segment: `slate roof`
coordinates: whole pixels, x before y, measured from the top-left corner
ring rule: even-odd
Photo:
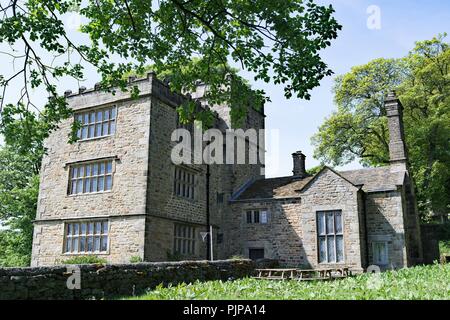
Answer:
[[[295,178],[292,176],[263,179],[257,180],[250,184],[233,199],[235,201],[244,201],[256,199],[278,199],[299,197],[302,189],[318,175],[322,171],[326,169],[331,170],[349,182],[356,186],[361,186],[364,192],[372,192],[396,190],[396,186],[403,184],[405,172],[391,173],[388,167],[370,168],[338,172],[326,167],[314,176],[308,176],[302,179]]]

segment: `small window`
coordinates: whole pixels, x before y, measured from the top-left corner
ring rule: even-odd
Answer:
[[[252,260],[264,259],[264,248],[250,248],[249,251],[249,258]]]
[[[387,242],[373,242],[372,246],[373,250],[373,263],[377,265],[387,265],[389,261],[388,256],[388,246]]]
[[[189,171],[179,167],[175,167],[174,184],[174,194],[178,196],[190,199],[194,199],[195,195],[195,174]]]
[[[101,192],[112,190],[113,178],[113,160],[103,160],[101,161],[94,161],[70,165],[69,190],[70,195],[90,193]]]
[[[265,210],[250,210],[246,212],[246,222],[249,224],[267,224],[268,222],[268,212]]]
[[[113,107],[99,109],[82,112],[75,113],[75,120],[79,122],[81,126],[77,133],[77,137],[81,140],[86,140],[106,136],[115,134],[116,124],[116,119],[117,109],[114,105]]]
[[[174,224],[174,253],[182,254],[184,255],[191,254],[189,255],[195,254],[196,234],[196,228],[192,226],[179,224]]]
[[[108,246],[108,220],[100,221],[86,221],[67,223],[65,227],[64,252],[67,253],[98,253],[107,252]]]

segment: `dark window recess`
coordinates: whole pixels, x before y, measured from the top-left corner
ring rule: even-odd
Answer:
[[[218,204],[222,204],[224,201],[224,193],[219,193],[218,191],[217,196],[217,202]]]
[[[223,239],[224,235],[222,233],[218,233],[217,236],[217,244],[219,244],[223,243]]]
[[[260,219],[260,215],[259,211],[255,211],[253,212],[254,214],[254,221],[252,222],[257,223],[261,222],[259,221]]]
[[[252,260],[264,259],[264,248],[251,248],[253,249],[249,249],[249,258]]]
[[[247,211],[246,216],[247,214],[247,223],[252,223],[252,211]]]

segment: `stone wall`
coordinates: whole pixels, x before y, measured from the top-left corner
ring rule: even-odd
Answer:
[[[251,260],[223,260],[213,262],[203,261],[189,262],[191,261],[178,262],[126,264],[120,265],[81,265],[80,290],[70,290],[67,286],[67,282],[72,273],[70,268],[76,266],[61,266],[26,268],[0,268],[0,300],[11,299],[34,299],[38,300],[57,299],[97,299],[126,297],[145,293],[149,289],[155,288],[159,283],[164,285],[193,282],[197,280],[203,281],[236,279],[251,275],[255,267]]]
[[[294,267],[298,266],[307,268],[332,267],[337,267],[337,264],[319,264],[318,255],[316,211],[325,210],[342,210],[344,233],[344,261],[343,266],[347,266],[356,272],[362,271],[364,259],[363,245],[364,235],[360,230],[362,211],[359,205],[359,189],[330,170],[324,170],[308,188],[299,193],[298,198],[263,201],[237,202],[233,204],[233,213],[228,219],[228,232],[226,245],[230,250],[229,255],[242,255],[248,258],[249,248],[264,248],[266,258],[275,259],[285,266]],[[269,211],[269,224],[247,224],[245,218],[245,212],[250,209],[265,209]]]
[[[366,198],[367,233],[368,235],[368,251],[369,265],[373,263],[373,242],[383,242],[387,243],[388,249],[389,265],[381,266],[385,268],[400,268],[408,266],[406,247],[405,241],[404,216],[402,200],[402,193],[399,191],[369,193]]]

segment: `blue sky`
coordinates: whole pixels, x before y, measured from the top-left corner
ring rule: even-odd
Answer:
[[[364,64],[371,60],[381,57],[388,58],[397,58],[406,55],[414,46],[415,41],[430,39],[437,34],[450,31],[450,1],[400,0],[371,1],[357,0],[347,0],[325,1],[320,3],[331,3],[336,11],[335,17],[343,27],[337,39],[322,54],[323,59],[337,75],[349,72],[352,66]],[[268,129],[276,128],[280,129],[280,150],[279,167],[267,162],[267,176],[291,175],[292,166],[291,153],[297,150],[302,150],[307,157],[306,162],[307,168],[320,164],[317,160],[313,159],[313,150],[310,139],[325,118],[335,109],[332,92],[333,76],[323,80],[320,86],[312,91],[312,97],[310,101],[304,101],[297,99],[286,100],[283,96],[282,88],[268,85],[262,86],[270,95],[273,102],[266,106],[266,125]],[[376,5],[380,8],[381,29],[369,29],[366,24],[369,17],[367,10],[370,5]],[[343,168],[358,168],[360,164],[356,162],[348,165]],[[270,156],[271,150],[269,145],[268,155]]]
[[[437,34],[450,31],[450,1],[426,0],[386,0],[382,1],[348,0],[318,0],[322,4],[332,4],[336,11],[335,16],[343,28],[338,37],[322,54],[324,61],[329,65],[336,75],[348,72],[352,66],[363,64],[373,59],[381,57],[388,58],[403,57],[414,47],[414,41],[430,39]],[[310,143],[310,139],[322,122],[334,110],[332,91],[333,77],[328,77],[322,81],[320,86],[312,91],[312,97],[310,101],[295,99],[285,100],[282,87],[263,83],[255,83],[250,81],[255,88],[263,88],[271,98],[272,102],[266,105],[266,129],[271,130],[278,130],[280,139],[278,147],[268,144],[266,159],[266,173],[268,177],[275,176],[290,175],[292,168],[291,153],[297,150],[302,150],[307,156],[307,168],[320,164],[317,160],[313,159],[313,149]],[[367,21],[370,16],[366,10],[373,5],[377,6],[380,10],[380,29],[371,29],[367,27]],[[100,79],[92,68],[87,68],[86,79],[81,85],[91,87]],[[77,90],[77,83],[72,80],[64,79],[59,84],[58,89],[61,93],[68,89]],[[11,63],[2,56],[0,66],[0,74],[8,74],[11,69]],[[45,101],[45,94],[37,91],[32,95],[37,105],[43,105]],[[80,42],[86,42],[86,38],[81,36],[73,30],[68,34]],[[13,99],[18,92],[14,93],[14,84],[7,100]],[[345,168],[356,168],[360,165],[356,162],[345,166]],[[251,76],[245,72],[241,73],[251,81]],[[6,51],[5,47],[0,44],[0,50]],[[19,83],[16,88],[21,88]]]

